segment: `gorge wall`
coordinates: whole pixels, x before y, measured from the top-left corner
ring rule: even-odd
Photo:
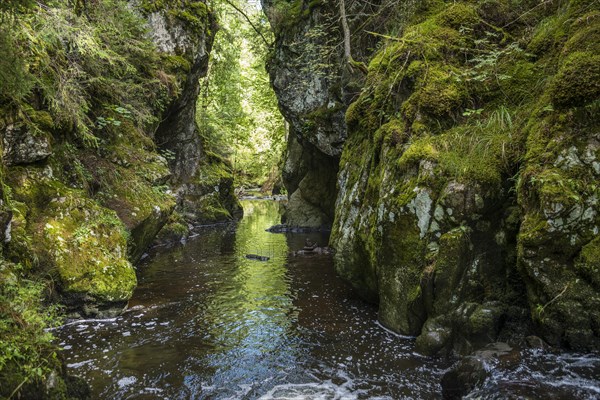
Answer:
[[[93,2],[82,10],[59,4],[54,8],[17,9],[2,33],[19,38],[28,28],[31,42],[23,63],[30,66],[22,73],[31,83],[31,91],[19,99],[8,92],[0,103],[0,135],[2,139],[3,187],[2,217],[3,263],[49,274],[54,283],[52,295],[74,313],[85,316],[110,316],[121,312],[136,286],[135,264],[163,228],[162,239],[176,239],[196,224],[234,219],[240,216],[241,208],[233,192],[233,178],[224,162],[206,151],[196,126],[195,116],[200,77],[206,73],[209,53],[217,26],[205,2],[153,2],[141,0],[132,2]]]
[[[599,47],[600,11],[595,1],[481,1],[371,2],[367,13],[363,1],[346,1],[348,11],[355,43],[373,36],[383,41],[356,47],[358,60],[368,62],[366,77],[346,78],[337,2],[262,1],[278,38],[269,69],[281,109],[291,125],[290,143],[284,179],[291,195],[287,222],[294,225],[327,225],[333,215],[331,246],[336,249],[335,268],[368,299],[378,303],[381,323],[400,333],[417,336],[417,349],[426,354],[468,353],[494,340],[517,340],[535,333],[552,345],[581,350],[600,349],[599,211],[600,139],[600,78]],[[324,48],[339,52],[326,63],[320,56]],[[329,22],[322,36],[316,26],[326,15]],[[372,17],[380,21],[373,30],[364,27]],[[322,78],[323,62],[334,72]],[[337,172],[335,189],[330,174]],[[359,82],[362,89],[346,89]]]

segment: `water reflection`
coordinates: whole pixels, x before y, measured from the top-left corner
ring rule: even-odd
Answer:
[[[70,370],[91,382],[94,399],[403,399],[440,399],[440,377],[448,363],[421,357],[413,352],[413,341],[390,333],[377,324],[376,309],[362,302],[351,288],[335,275],[331,260],[328,256],[292,257],[288,251],[302,248],[306,237],[324,246],[328,239],[326,235],[287,235],[266,233],[265,229],[278,222],[278,204],[265,201],[245,201],[245,219],[237,226],[220,226],[207,229],[185,245],[161,249],[139,267],[139,284],[127,313],[112,321],[79,321],[57,330]],[[559,382],[564,376],[543,371],[544,363],[537,365],[534,359],[524,357],[523,374],[513,377],[521,381],[543,381],[545,376],[552,376],[551,382]],[[511,371],[503,371],[494,377],[499,386],[484,388],[487,394],[498,392],[503,378],[512,379]],[[249,260],[244,256],[249,253],[270,256],[267,262]],[[598,371],[600,360],[591,360],[593,371]]]

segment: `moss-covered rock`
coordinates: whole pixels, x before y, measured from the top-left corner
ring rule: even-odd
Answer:
[[[547,318],[537,318],[535,323],[559,344],[595,347],[595,312],[593,242],[588,245],[598,224],[594,205],[598,198],[594,182],[599,172],[596,130],[597,98],[593,46],[585,39],[594,36],[596,20],[584,5],[573,1],[563,8],[551,8],[528,15],[527,23],[539,26],[531,32],[518,24],[500,29],[495,23],[504,18],[493,12],[502,2],[479,2],[432,6],[425,18],[408,26],[373,57],[361,96],[347,109],[348,137],[341,160],[338,178],[339,192],[331,243],[338,251],[335,257],[336,269],[368,298],[379,301],[381,321],[404,334],[419,334],[418,349],[428,354],[450,351],[469,352],[489,341],[527,332],[530,327],[524,311],[538,308]],[[512,179],[525,159],[518,188]],[[545,82],[542,78],[545,73],[553,76]],[[537,54],[525,53],[524,47]]]
[[[133,267],[127,258],[127,242],[128,234],[123,224],[114,212],[89,199],[83,191],[69,188],[52,177],[48,170],[29,168],[13,170],[8,180],[15,189],[13,194],[15,199],[26,205],[27,225],[24,232],[33,239],[29,242],[32,259],[56,278],[62,301],[86,315],[95,315],[105,312],[110,314],[123,308],[132,294],[137,282]]]
[[[550,343],[575,349],[596,349],[600,345],[597,282],[594,276],[594,265],[590,258],[593,253],[600,222],[597,211],[598,189],[594,182],[600,174],[598,159],[598,91],[597,78],[598,70],[594,62],[595,53],[589,51],[597,48],[597,43],[592,39],[600,25],[595,12],[591,12],[582,2],[571,2],[548,23],[560,23],[561,27],[551,27],[548,31],[560,32],[560,41],[554,43],[555,51],[547,55],[556,73],[544,90],[530,117],[527,129],[527,152],[519,188],[519,202],[523,210],[523,221],[519,232],[518,253],[519,267],[526,285],[532,318],[540,336]]]
[[[600,57],[597,53],[589,52],[575,52],[570,54],[566,58],[554,79],[550,89],[550,94],[553,104],[558,107],[570,107],[583,106],[600,98]]]

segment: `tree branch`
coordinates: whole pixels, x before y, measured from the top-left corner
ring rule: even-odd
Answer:
[[[269,43],[269,42],[262,33],[254,24],[247,14],[240,8],[230,0],[226,0],[224,1],[228,4],[244,17],[246,20],[257,34],[261,37],[263,41],[267,46],[267,47],[271,47],[273,43]]]

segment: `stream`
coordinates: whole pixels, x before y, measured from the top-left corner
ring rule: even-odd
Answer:
[[[414,340],[390,332],[377,323],[377,308],[362,302],[350,286],[335,275],[331,256],[322,255],[293,257],[289,252],[302,248],[307,238],[324,246],[328,240],[327,234],[271,234],[264,230],[279,222],[278,203],[264,200],[244,200],[245,218],[238,224],[222,225],[204,228],[185,244],[155,249],[138,267],[139,284],[126,312],[116,319],[73,321],[55,331],[71,373],[85,378],[91,385],[93,399],[441,399],[440,378],[451,362],[419,356],[413,349]],[[497,370],[477,398],[487,398],[511,392],[515,396],[498,398],[535,398],[568,399],[573,398],[600,399],[600,357],[527,351],[517,365]],[[248,253],[270,256],[267,262],[246,259]],[[528,384],[515,386],[514,381]]]

